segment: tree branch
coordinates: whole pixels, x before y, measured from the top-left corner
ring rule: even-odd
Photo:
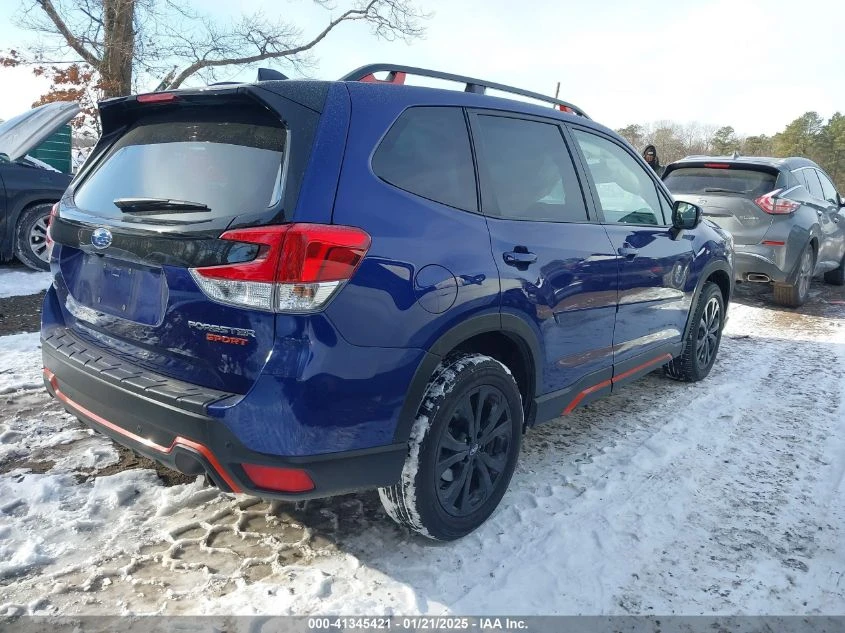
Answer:
[[[239,64],[249,64],[268,59],[276,59],[286,57],[291,57],[311,49],[324,39],[333,29],[343,22],[357,20],[366,19],[373,7],[377,4],[378,0],[370,0],[362,9],[350,9],[346,11],[337,18],[329,22],[325,29],[307,43],[281,51],[267,51],[268,40],[264,42],[263,47],[259,47],[259,53],[254,55],[216,59],[200,59],[191,64],[178,74],[170,84],[170,88],[177,88],[190,76],[205,68]]]
[[[82,44],[71,32],[56,10],[51,0],[37,0],[38,4],[45,12],[61,34],[65,39],[68,45],[75,51],[89,64],[93,67],[98,68],[101,60],[84,47]]]

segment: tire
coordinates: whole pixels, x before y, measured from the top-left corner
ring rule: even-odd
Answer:
[[[845,285],[845,255],[844,255],[837,268],[824,274],[824,281],[829,284],[837,286],[841,286]]]
[[[799,307],[805,303],[808,297],[815,264],[815,255],[812,246],[809,242],[800,255],[796,265],[795,280],[793,284],[781,283],[775,283],[773,290],[775,303],[787,307]]]
[[[495,510],[507,489],[515,468],[521,444],[523,425],[522,399],[515,380],[506,366],[491,357],[478,354],[462,354],[445,359],[434,372],[412,428],[408,454],[399,483],[379,490],[379,496],[388,515],[401,525],[429,538],[446,541],[462,537],[479,527]],[[484,432],[490,441],[484,443]],[[480,414],[479,424],[473,420]]]
[[[725,315],[724,300],[720,289],[714,282],[706,282],[701,292],[692,317],[692,326],[687,336],[682,354],[663,367],[665,372],[671,378],[685,382],[695,382],[706,378],[714,365],[720,344]]]
[[[30,268],[37,270],[49,270],[49,261],[46,257],[47,249],[47,230],[52,204],[46,203],[31,206],[23,211],[18,220],[15,235],[15,255],[21,262]]]

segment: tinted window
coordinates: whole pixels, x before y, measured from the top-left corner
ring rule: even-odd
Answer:
[[[811,195],[815,198],[822,200],[825,198],[820,182],[815,170],[810,168],[802,170],[806,179],[808,189]]]
[[[582,222],[588,219],[583,196],[572,161],[558,126],[540,122],[497,116],[479,115],[477,119],[479,142],[482,148],[481,165],[484,176],[483,195],[485,213],[511,219],[562,222]]]
[[[663,179],[666,186],[674,193],[698,194],[711,193],[735,193],[755,197],[761,196],[775,189],[777,174],[766,171],[730,168],[731,169],[696,167],[687,167],[673,170]]]
[[[837,201],[837,191],[833,184],[823,172],[816,171],[821,183],[824,196],[822,197],[826,200],[836,203]]]
[[[197,202],[208,206],[212,211],[201,218],[232,216],[268,208],[281,199],[283,163],[288,134],[281,123],[248,108],[235,115],[232,111],[222,112],[213,108],[186,109],[178,114],[159,115],[142,118],[119,139],[76,191],[74,201],[85,212],[106,217],[119,217],[123,213],[112,201],[119,198],[159,198]]]
[[[389,131],[373,157],[372,166],[375,173],[384,180],[395,186],[425,198],[454,207],[473,211],[477,211],[477,195],[474,171],[466,123],[461,109],[444,107],[415,107],[403,113]]]
[[[657,225],[664,223],[655,183],[641,165],[625,150],[619,145],[601,137],[581,131],[575,131],[575,135],[586,159],[588,168],[596,187],[605,220],[609,222],[620,223]]]
[[[672,206],[666,199],[663,194],[658,194],[659,200],[663,217],[663,224],[670,224],[672,216]]]

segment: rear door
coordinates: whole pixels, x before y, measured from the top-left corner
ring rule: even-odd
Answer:
[[[210,290],[217,294],[215,301],[199,288],[203,280],[196,270],[262,259],[267,247],[249,241],[218,239],[227,228],[286,222],[290,217],[319,114],[282,99],[274,102],[287,110],[274,112],[264,103],[239,94],[178,96],[174,101],[145,104],[131,100],[104,110],[104,141],[98,149],[99,156],[74,183],[51,230],[55,243],[53,266],[61,272],[57,289],[66,325],[78,336],[155,372],[205,386],[244,394],[256,378],[273,347],[275,315],[266,299],[239,281],[219,282]]]
[[[557,393],[581,383],[591,386],[610,379],[612,367],[612,345],[616,303],[617,270],[612,246],[603,227],[589,218],[583,190],[561,128],[558,122],[480,110],[472,115],[472,132],[478,159],[483,211],[487,217],[493,253],[501,277],[502,313],[529,314],[541,337],[544,348],[544,383],[539,390],[543,394]],[[561,413],[562,406],[551,414]]]
[[[704,216],[732,234],[737,245],[746,245],[760,244],[773,221],[773,216],[765,212],[754,200],[786,185],[778,169],[770,166],[731,163],[727,162],[686,162],[668,168],[663,181],[676,200],[681,200],[695,204],[702,208]]]
[[[816,212],[822,235],[817,258],[817,267],[827,270],[838,266],[841,260],[844,241],[840,210],[836,189],[825,174],[813,168],[807,168],[802,170],[807,181],[809,190],[812,197],[812,205]]]
[[[693,258],[692,241],[671,229],[669,202],[659,190],[651,172],[623,145],[610,137],[588,129],[572,126],[574,136],[591,183],[594,199],[602,214],[604,224],[614,248],[619,271],[619,303],[613,339],[615,381],[621,376],[658,366],[671,359],[665,355],[678,353],[687,320],[695,284],[690,272]]]

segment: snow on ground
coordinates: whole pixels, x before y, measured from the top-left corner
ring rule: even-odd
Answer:
[[[10,393],[20,389],[32,389],[43,385],[39,332],[10,335],[0,337],[0,395]]]
[[[48,288],[53,280],[50,272],[38,272],[22,267],[4,266],[0,268],[0,298],[16,296],[36,294]]]
[[[0,427],[0,613],[431,614],[840,614],[845,611],[845,308],[829,306],[814,316],[747,301],[733,305],[718,362],[707,381],[687,386],[653,374],[606,399],[528,433],[511,487],[494,516],[477,532],[455,543],[440,544],[410,535],[387,519],[374,492],[294,505],[223,495],[197,481],[167,488],[152,470],[114,470],[117,458],[110,442],[85,430],[38,389],[3,395]],[[21,362],[37,363],[37,337],[0,343],[19,350]]]

